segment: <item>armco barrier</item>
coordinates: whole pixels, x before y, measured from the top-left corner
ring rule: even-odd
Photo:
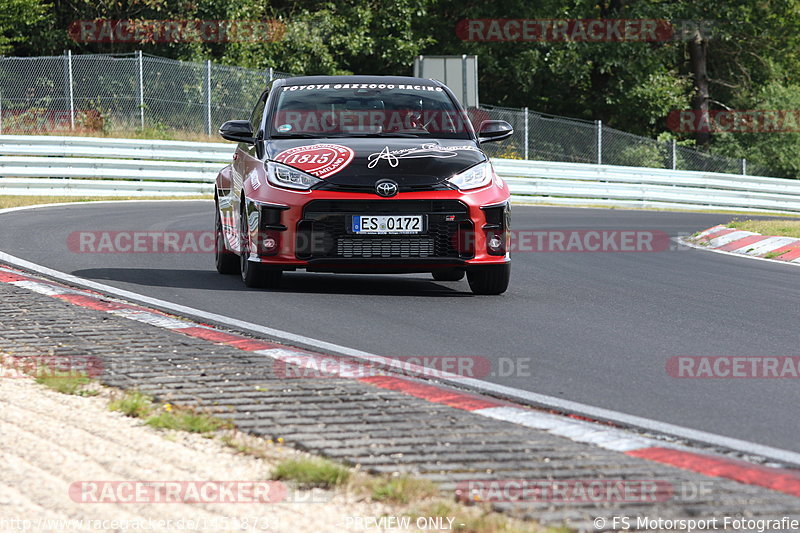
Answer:
[[[0,194],[107,196],[177,196],[213,193],[213,181],[220,168],[230,162],[234,144],[102,138],[41,136],[0,136]],[[493,159],[495,169],[507,182],[515,201],[522,203],[541,203],[571,205],[597,205],[765,212],[800,213],[800,180],[701,172],[559,162]]]

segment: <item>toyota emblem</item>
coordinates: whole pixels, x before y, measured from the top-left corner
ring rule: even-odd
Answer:
[[[390,197],[395,196],[398,192],[398,185],[395,181],[386,179],[377,182],[375,188],[376,192],[379,196],[386,197]]]

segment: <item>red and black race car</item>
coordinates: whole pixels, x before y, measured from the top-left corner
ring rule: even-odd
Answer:
[[[484,121],[476,134],[464,110],[449,89],[438,81],[407,77],[348,76],[314,76],[275,80],[259,98],[249,120],[228,121],[219,128],[222,137],[239,143],[231,163],[220,172],[216,181],[216,265],[220,274],[240,273],[246,285],[254,287],[276,287],[284,271],[303,269],[316,272],[372,273],[431,273],[437,281],[457,281],[466,276],[474,294],[501,294],[507,290],[510,274],[508,243],[510,206],[508,186],[495,173],[479,143],[504,139],[514,132],[505,121]]]

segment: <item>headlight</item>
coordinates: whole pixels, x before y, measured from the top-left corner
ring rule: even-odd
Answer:
[[[302,190],[308,190],[314,185],[322,181],[322,180],[312,175],[282,164],[273,162],[267,162],[266,166],[268,181],[273,185],[286,188]]]
[[[448,182],[454,185],[459,189],[464,190],[472,189],[488,185],[492,181],[493,172],[492,165],[488,162],[484,162],[472,167],[467,170],[455,175],[448,179]]]

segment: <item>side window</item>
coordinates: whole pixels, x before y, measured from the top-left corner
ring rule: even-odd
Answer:
[[[254,108],[250,118],[251,125],[254,133],[257,134],[258,130],[260,126],[265,106],[267,96],[268,92],[265,91],[260,97]]]

